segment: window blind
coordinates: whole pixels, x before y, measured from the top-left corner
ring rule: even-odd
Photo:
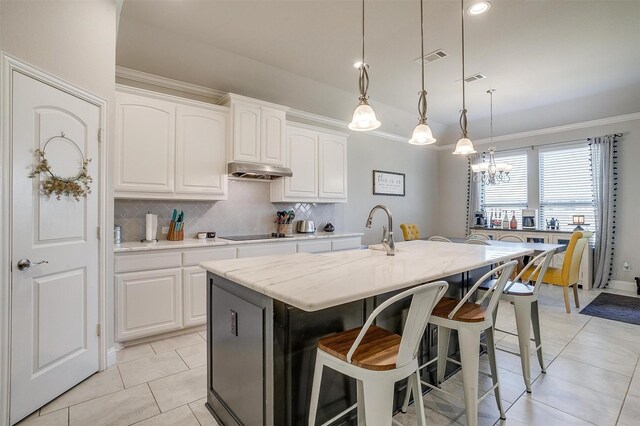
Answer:
[[[495,156],[496,163],[505,162],[511,164],[513,168],[509,175],[511,179],[508,183],[500,183],[496,185],[482,185],[482,206],[489,219],[492,212],[499,215],[504,219],[504,210],[508,211],[508,219],[510,220],[512,216],[512,211],[515,211],[515,215],[520,227],[522,220],[522,209],[527,207],[527,154],[525,150],[521,152],[512,152],[501,154],[498,152]]]
[[[573,222],[572,215],[585,215],[585,223],[592,225],[583,227],[592,231],[595,222],[592,177],[590,166],[590,153],[589,146],[585,143],[561,148],[541,149],[539,153],[540,223],[543,227],[546,221],[552,218],[560,220],[561,229],[566,230],[574,229],[569,224]]]

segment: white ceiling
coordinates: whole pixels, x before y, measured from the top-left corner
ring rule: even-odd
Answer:
[[[357,71],[351,66],[360,56],[360,0],[245,1],[191,0],[169,1],[125,0],[120,23],[117,51],[118,65],[193,83],[288,103],[294,107],[347,120],[357,101]],[[487,135],[486,120],[489,114],[489,98],[485,90],[495,87],[494,104],[496,133],[520,131],[640,111],[640,1],[532,0],[492,0],[492,7],[487,14],[475,17],[465,16],[466,32],[467,75],[479,72],[486,74],[488,79],[466,84],[471,133],[475,122],[478,137]],[[408,134],[417,116],[416,108],[420,69],[414,61],[419,55],[419,2],[403,0],[385,1],[367,0],[367,61],[370,65],[370,101],[375,110],[382,109],[383,130]],[[461,102],[460,67],[460,2],[453,0],[429,1],[425,2],[425,52],[442,49],[450,56],[427,66],[427,89],[429,93],[429,116],[441,132],[455,136]]]

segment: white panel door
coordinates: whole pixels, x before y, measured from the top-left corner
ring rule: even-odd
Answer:
[[[260,141],[259,137],[260,125],[260,107],[252,105],[240,103],[233,104],[233,133],[232,137],[233,157],[234,161],[259,163],[260,159]]]
[[[184,326],[192,326],[204,324],[206,321],[206,271],[198,266],[183,268],[182,272],[183,274],[184,320]]]
[[[218,195],[214,199],[224,198],[227,193],[227,180],[225,150],[227,116],[221,112],[198,108],[182,106],[178,106],[176,122],[176,181],[175,190],[176,194],[189,194]]]
[[[122,341],[160,333],[182,328],[182,299],[181,268],[176,268],[119,274],[115,276],[116,290],[116,339]]]
[[[261,147],[261,163],[275,165],[283,165],[283,155],[286,127],[286,112],[274,109],[261,107],[261,129],[260,133]]]
[[[175,116],[175,105],[169,102],[131,94],[117,92],[116,97],[116,136],[114,169],[115,167],[115,192],[136,192],[171,193],[174,189]]]
[[[284,183],[285,189],[284,193],[286,197],[298,200],[309,199],[317,199],[318,195],[318,134],[311,130],[295,128],[290,128],[287,135],[286,148],[286,163],[292,170],[292,177],[286,178]]]
[[[12,124],[12,266],[11,408],[10,413],[12,424],[67,390],[98,370],[98,267],[99,245],[97,234],[98,219],[99,157],[98,134],[101,114],[99,107],[14,71],[13,77]],[[78,201],[66,196],[48,198],[40,193],[40,178],[28,178],[36,162],[34,150],[43,148],[47,140],[46,155],[52,172],[61,177],[77,176],[82,163],[82,156],[92,159],[87,170],[93,178],[92,193]],[[28,258],[32,266],[19,269],[17,263],[25,264]],[[63,131],[65,138],[50,138],[60,136]]]
[[[319,198],[338,200],[346,200],[347,196],[347,139],[341,136],[326,134],[320,134],[319,141]]]

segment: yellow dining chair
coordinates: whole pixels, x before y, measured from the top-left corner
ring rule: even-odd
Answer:
[[[543,276],[542,282],[563,287],[564,299],[567,314],[571,312],[569,301],[568,287],[573,287],[573,290],[576,308],[580,308],[578,294],[578,284],[580,266],[585,246],[592,235],[591,231],[576,231],[571,235],[570,240],[565,253],[562,267],[548,267]],[[537,279],[537,273],[530,278],[534,281]]]
[[[420,232],[418,226],[415,224],[401,224],[400,226],[403,233],[404,239],[406,241],[415,240],[420,238]]]

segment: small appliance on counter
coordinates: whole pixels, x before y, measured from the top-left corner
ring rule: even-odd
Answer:
[[[536,229],[538,218],[538,209],[522,209],[522,229]]]
[[[475,215],[475,226],[480,227],[486,227],[487,223],[486,224],[486,219],[484,211],[476,211],[474,215]]]
[[[298,233],[313,233],[317,230],[316,229],[314,222],[310,220],[301,220],[297,222],[297,224],[296,229]]]
[[[335,231],[335,228],[333,224],[329,222],[323,227],[324,232],[326,232],[330,233]]]

